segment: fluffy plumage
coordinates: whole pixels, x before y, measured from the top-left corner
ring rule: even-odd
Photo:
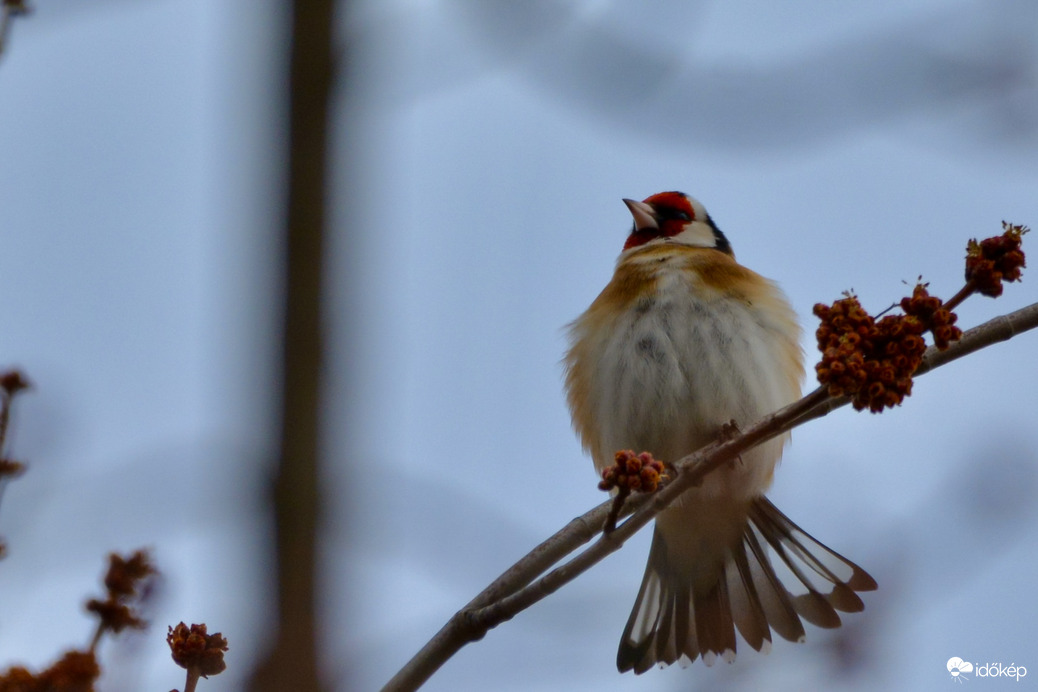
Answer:
[[[658,458],[673,462],[714,440],[729,420],[744,426],[799,398],[803,367],[796,316],[779,287],[736,262],[729,243],[698,202],[681,193],[667,191],[638,202],[625,200],[636,221],[609,285],[570,327],[571,347],[566,356],[566,389],[575,427],[599,471],[611,464],[616,450],[650,451]],[[738,462],[714,472],[658,516],[645,577],[620,643],[618,669],[642,672],[652,666],[702,656],[709,665],[717,657],[734,660],[737,629],[755,650],[770,646],[771,630],[788,639],[800,641],[805,633],[800,618],[823,627],[839,626],[837,611],[852,612],[864,607],[855,592],[875,588],[875,582],[864,571],[808,536],[764,498],[788,435],[744,453]]]

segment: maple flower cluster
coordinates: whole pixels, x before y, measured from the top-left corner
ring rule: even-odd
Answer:
[[[21,666],[13,667],[0,676],[0,692],[50,692],[59,690],[63,692],[90,692],[94,690],[93,684],[100,675],[100,669],[93,652],[70,651],[65,653],[61,659],[44,671],[35,674]]]
[[[875,412],[900,403],[911,391],[912,384],[911,375],[919,365],[926,346],[919,323],[905,323],[900,316],[886,316],[878,322],[860,305],[857,296],[849,295],[830,306],[819,304],[814,307],[814,314],[822,320],[816,335],[822,359],[816,367],[819,382],[827,387],[830,396],[851,395],[853,405],[858,411],[867,408]]]
[[[645,452],[636,455],[632,450],[623,450],[616,452],[613,464],[602,471],[602,481],[598,484],[601,490],[611,490],[617,487],[623,495],[633,491],[637,491],[651,493],[657,490],[661,482],[665,482],[668,478],[663,463],[653,457],[651,453]]]
[[[967,246],[966,269],[966,287],[947,303],[929,293],[925,283],[916,284],[911,296],[900,300],[902,315],[887,315],[877,320],[863,308],[855,295],[849,294],[830,305],[816,304],[813,311],[822,321],[815,334],[822,358],[816,367],[818,379],[832,397],[849,396],[855,409],[876,412],[900,404],[911,392],[913,375],[921,363],[926,350],[925,333],[930,331],[936,348],[943,350],[963,335],[955,324],[957,317],[952,309],[973,292],[994,297],[1002,294],[1002,281],[1018,281],[1026,259],[1021,248],[1021,237],[1028,229],[1003,222],[1004,234],[981,241],[971,240]]]
[[[105,578],[107,596],[105,600],[92,599],[87,602],[86,609],[99,616],[101,629],[117,633],[126,628],[143,629],[147,623],[140,618],[136,610],[130,605],[130,601],[138,596],[142,582],[156,572],[146,551],[138,550],[127,558],[114,553],[109,554],[109,568]]]
[[[220,633],[208,634],[206,624],[192,624],[189,628],[183,621],[176,626],[168,628],[167,641],[171,649],[174,662],[197,675],[205,677],[218,674],[225,670],[224,652],[228,650],[228,641]]]
[[[1004,234],[980,241],[970,240],[967,247],[966,268],[966,280],[974,286],[979,293],[991,297],[1001,296],[1003,289],[1003,281],[1011,282],[1021,280],[1021,269],[1025,267],[1025,256],[1021,248],[1022,235],[1029,231],[1028,227],[1003,222]]]
[[[87,609],[97,615],[100,621],[92,644],[88,649],[67,651],[59,660],[43,671],[34,673],[22,666],[15,666],[0,674],[0,692],[93,692],[95,683],[101,672],[94,651],[101,635],[106,632],[116,633],[128,627],[135,628],[143,627],[145,623],[138,616],[128,601],[140,596],[142,589],[142,582],[156,572],[146,551],[138,551],[126,558],[113,553],[109,559],[109,568],[105,577],[105,583],[108,595],[105,601],[94,599],[87,603]]]

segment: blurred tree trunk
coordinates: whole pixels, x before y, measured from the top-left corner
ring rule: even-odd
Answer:
[[[327,132],[327,108],[332,77],[333,0],[297,0],[293,1],[290,78],[290,139],[283,332],[281,442],[274,496],[276,531],[278,630],[272,649],[253,673],[251,689],[260,692],[318,690],[315,607],[316,539],[321,502],[318,486],[318,447],[322,344],[321,311]]]

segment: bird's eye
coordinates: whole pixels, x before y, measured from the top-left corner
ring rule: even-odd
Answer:
[[[666,206],[655,207],[658,217],[662,219],[675,220],[686,222],[692,221],[689,213],[678,208]]]

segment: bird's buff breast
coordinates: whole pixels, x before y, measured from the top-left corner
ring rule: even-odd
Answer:
[[[799,397],[800,360],[799,331],[792,310],[776,286],[715,251],[685,252],[655,252],[622,260],[613,279],[589,310],[572,325],[573,346],[567,357],[567,386],[576,425],[599,470],[612,463],[613,454],[620,449],[651,452],[663,461],[674,462],[717,438],[722,425],[733,420],[742,427]],[[777,439],[743,455],[741,461],[710,476],[696,495],[749,498],[767,488],[785,440]]]

